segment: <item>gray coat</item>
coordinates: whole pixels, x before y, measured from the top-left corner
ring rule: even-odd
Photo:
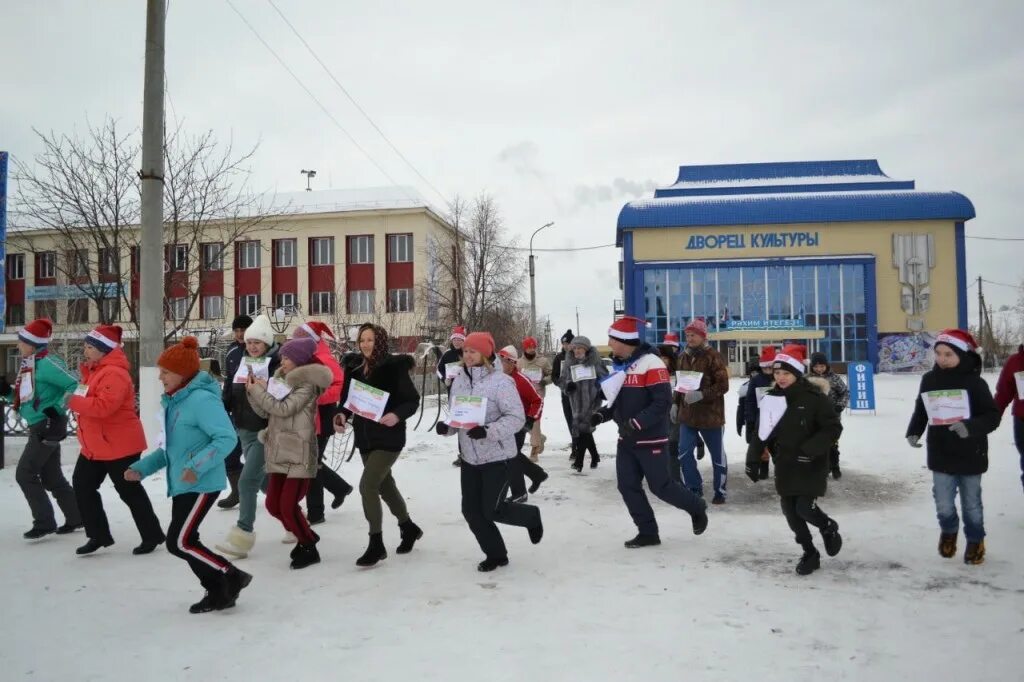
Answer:
[[[249,402],[254,412],[261,417],[268,419],[268,427],[258,433],[259,440],[265,444],[266,470],[268,474],[284,474],[291,478],[315,478],[318,466],[318,454],[315,423],[318,398],[333,381],[332,371],[321,364],[310,364],[296,368],[283,377],[279,369],[275,377],[279,380],[284,379],[292,391],[280,401],[272,396],[260,384],[248,389]]]
[[[582,360],[577,359],[574,354],[569,354],[563,364],[559,383],[564,395],[568,396],[572,414],[572,436],[577,437],[582,434],[591,433],[594,429],[590,422],[590,418],[602,404],[603,398],[599,383],[608,373],[607,369],[594,348],[590,347]],[[572,367],[581,365],[593,367],[596,375],[596,379],[577,382],[572,381]],[[566,390],[570,384],[575,385],[575,389]]]
[[[473,396],[487,398],[486,419],[487,437],[479,440],[470,439],[464,429],[457,430],[462,458],[468,464],[477,465],[512,459],[518,454],[514,435],[525,426],[524,409],[513,379],[497,368],[475,367],[465,367],[452,382],[450,395],[452,400],[459,396]]]

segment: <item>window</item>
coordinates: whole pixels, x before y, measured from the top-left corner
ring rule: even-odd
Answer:
[[[274,260],[273,263],[274,267],[283,268],[296,267],[296,239],[283,239],[273,241]]]
[[[214,320],[223,318],[223,296],[203,296],[201,303],[201,319]]]
[[[25,259],[23,254],[9,254],[6,258],[6,278],[9,280],[20,280],[24,279]]]
[[[189,299],[184,297],[172,298],[166,300],[168,320],[184,320],[188,313]]]
[[[68,276],[74,278],[87,277],[89,273],[88,268],[88,251],[84,250],[72,250],[67,252],[68,264]]]
[[[310,297],[310,306],[311,314],[329,314],[334,312],[335,296],[334,292],[311,292]]]
[[[257,269],[261,267],[261,262],[260,241],[246,241],[238,243],[237,257],[238,269]]]
[[[120,299],[115,297],[110,298],[104,298],[101,302],[101,319],[106,321],[113,322],[118,321],[120,317]]]
[[[361,314],[372,313],[375,305],[375,292],[372,290],[360,290],[356,291],[351,291],[349,295],[349,314]]]
[[[19,373],[21,365],[21,357],[17,346],[8,348],[6,359],[6,377],[15,377]]]
[[[366,236],[349,237],[349,264],[371,264],[374,262],[373,255],[373,236],[366,235]]]
[[[392,263],[409,262],[413,261],[413,234],[394,234],[388,236],[388,262]]]
[[[296,305],[296,295],[293,293],[277,293],[274,298],[274,307],[277,309],[294,309]]]
[[[79,298],[77,299],[70,299],[67,306],[68,312],[68,324],[86,324],[89,320],[89,298]]]
[[[393,289],[388,291],[388,312],[396,313],[399,312],[413,312],[413,289]]]
[[[37,253],[36,260],[36,279],[51,279],[56,277],[56,254],[52,252]]]
[[[310,240],[310,264],[314,266],[334,265],[334,242],[333,238],[314,238]]]
[[[117,275],[119,268],[119,257],[117,248],[102,248],[98,250],[99,271],[101,275]]]
[[[201,245],[202,263],[202,267],[203,271],[219,271],[223,269],[223,244],[219,243],[206,243]]]
[[[184,272],[188,270],[188,246],[183,244],[178,244],[173,246],[172,255],[172,270],[176,272]]]
[[[237,302],[237,314],[254,315],[258,314],[261,306],[259,294],[250,294],[239,296]]]
[[[9,326],[19,326],[25,324],[25,310],[23,304],[8,304],[6,311],[6,324]]]
[[[42,300],[38,301],[35,301],[35,318],[46,318],[55,324],[58,322],[56,301],[52,300]]]

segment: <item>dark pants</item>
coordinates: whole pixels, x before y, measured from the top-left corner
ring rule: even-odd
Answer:
[[[567,394],[562,391],[561,400],[562,408],[564,417],[568,430],[572,433],[572,408]]]
[[[527,494],[524,476],[535,482],[545,474],[545,470],[521,452],[525,442],[525,432],[518,432],[515,436],[517,451],[517,457],[510,461],[509,486],[512,499],[519,499]]]
[[[72,479],[73,487],[87,536],[91,539],[106,543],[114,542],[99,489],[108,474],[117,493],[129,509],[143,542],[157,544],[164,541],[165,537],[146,491],[140,482],[126,481],[123,475],[129,466],[140,459],[140,455],[136,454],[114,460],[103,461],[87,459],[83,454],[78,457]]]
[[[311,479],[299,478],[290,478],[285,474],[268,474],[269,481],[265,505],[268,512],[275,518],[281,522],[286,531],[292,533],[300,544],[310,544],[315,542],[315,538],[306,518],[302,513],[299,503],[306,495],[309,488]]]
[[[671,479],[665,458],[672,456],[666,443],[655,445],[637,445],[620,440],[617,449],[616,468],[618,489],[639,532],[645,535],[658,535],[658,528],[654,513],[642,486],[645,478],[651,492],[661,500],[693,515],[701,513],[705,507],[703,501],[696,495]]]
[[[325,489],[336,497],[349,494],[354,488],[331,468],[323,465],[325,449],[330,439],[331,433],[317,435],[318,453],[318,469],[316,478],[311,480],[306,499],[307,515],[310,520],[319,520],[324,518],[325,512],[324,497],[323,493]]]
[[[1022,485],[1024,485],[1024,420],[1020,417],[1014,417],[1014,436],[1017,449],[1020,456],[1021,478]]]
[[[510,471],[508,460],[478,465],[462,462],[461,470],[462,513],[487,559],[507,559],[507,550],[496,522],[530,529],[541,523],[540,510],[535,506],[505,501]]]
[[[813,546],[813,539],[808,524],[812,525],[820,529],[825,529],[831,520],[816,504],[816,498],[811,496],[780,496],[782,510],[790,527],[795,534],[796,542],[806,548]]]
[[[45,421],[30,427],[27,443],[17,465],[15,477],[29,505],[33,519],[33,528],[53,530],[57,528],[53,507],[48,496],[47,491],[53,495],[64,516],[65,523],[76,526],[81,524],[81,518],[76,501],[74,491],[61,470],[59,443],[46,443],[40,437],[45,428]]]
[[[591,457],[591,463],[599,461],[599,456],[594,438],[593,432],[579,434],[574,441],[574,454],[575,452],[574,462],[577,467],[581,467],[586,453],[589,452]]]
[[[218,497],[220,493],[185,493],[172,497],[172,517],[167,532],[166,548],[172,554],[188,562],[190,568],[206,590],[214,593],[224,589],[224,575],[235,567],[225,558],[212,552],[201,543],[199,535],[199,527]]]
[[[242,448],[241,441],[238,440],[234,449],[225,460],[225,468],[228,473],[236,472],[240,473],[243,467],[242,456]]]
[[[681,467],[679,457],[675,454],[679,452],[679,426],[670,422],[669,427],[669,452],[672,456],[667,457],[666,460],[668,467],[670,478],[677,483],[682,483]]]
[[[837,441],[832,447],[829,454],[830,469],[835,469],[839,467],[840,452]]]

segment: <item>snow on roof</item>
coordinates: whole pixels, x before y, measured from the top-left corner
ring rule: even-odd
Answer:
[[[270,206],[270,210],[285,213],[299,213],[304,214],[372,210],[422,208],[431,208],[429,204],[412,186],[384,186],[376,187],[345,189],[331,189],[277,193],[269,193],[264,195]]]
[[[876,160],[854,160],[850,161],[823,161],[681,166],[676,184],[655,190],[655,197],[708,195],[715,194],[767,193],[794,191],[897,189],[914,189],[914,181],[894,180],[883,173]]]

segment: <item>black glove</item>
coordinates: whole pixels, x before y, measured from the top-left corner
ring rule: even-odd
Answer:
[[[577,389],[577,387],[575,383],[570,383],[566,385],[565,390],[566,393],[570,394],[574,393]]]
[[[48,407],[42,412],[46,417],[44,428],[40,439],[48,443],[58,443],[64,440],[67,436],[67,420],[66,416],[61,414],[53,407]]]
[[[744,424],[745,423],[737,421],[737,434],[738,436],[742,436]]]
[[[526,418],[523,430],[525,432],[531,431],[535,423],[535,420],[531,418]]]
[[[590,418],[589,421],[592,427],[596,427],[602,424],[604,420],[600,413],[593,413]]]
[[[750,480],[757,483],[760,479],[760,461],[746,463],[745,472]]]
[[[485,439],[487,436],[487,428],[484,426],[475,426],[467,431],[467,436],[472,439],[477,440]]]
[[[438,435],[446,435],[449,433],[450,429],[449,425],[443,422],[438,421],[435,427],[435,430]]]

